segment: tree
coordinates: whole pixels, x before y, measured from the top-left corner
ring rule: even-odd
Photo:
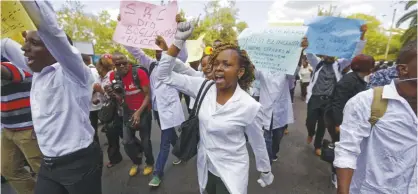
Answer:
[[[205,4],[205,16],[200,20],[198,25],[195,29],[190,39],[197,39],[201,34],[205,33],[206,35],[204,41],[206,45],[211,45],[215,39],[219,39],[225,42],[234,42],[237,38],[238,33],[242,32],[246,28],[248,27],[247,23],[242,21],[237,23],[237,15],[239,10],[235,6],[235,0],[228,0],[228,6],[224,7],[220,6],[220,0],[213,0]]]
[[[97,15],[88,14],[84,12],[84,6],[81,2],[77,1],[67,1],[63,6],[57,13],[58,20],[59,24],[63,27],[64,31],[71,37],[73,41],[79,41],[94,42],[94,50],[96,54],[100,54],[111,53],[118,51],[124,53],[130,60],[134,60],[134,57],[120,44],[116,43],[112,40],[114,31],[117,25],[117,21],[111,19],[109,12],[104,10]],[[144,52],[151,56],[155,56],[155,52],[151,50],[144,49]]]
[[[388,37],[385,32],[381,25],[381,22],[374,16],[359,13],[348,16],[348,18],[364,20],[367,24],[368,30],[365,37],[367,41],[365,48],[363,52],[364,53],[372,56],[376,59],[384,59],[384,55],[386,50],[386,46],[388,41]],[[400,41],[400,34],[403,33],[399,30],[395,30],[392,39],[390,43],[390,47],[388,60],[393,60],[398,52],[401,46]]]
[[[417,39],[417,10],[416,8],[411,10],[404,15],[397,21],[396,26],[397,28],[402,24],[406,22],[407,20],[411,19],[408,28],[401,37],[402,44],[403,43],[405,43],[411,40],[413,40]],[[407,1],[405,6],[405,10],[410,10],[408,9],[415,5],[416,5],[417,1],[415,0],[409,0],[411,1]]]
[[[320,16],[334,16],[338,17],[342,14],[336,11],[337,7],[338,6],[333,6],[331,3],[329,6],[329,9],[323,8],[325,7],[318,6],[318,11],[317,15]]]

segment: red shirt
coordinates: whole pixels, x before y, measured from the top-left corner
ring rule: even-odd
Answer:
[[[132,70],[132,66],[130,66],[128,71],[126,75],[125,76],[121,78],[124,86],[125,94],[125,101],[128,106],[131,110],[136,110],[140,108],[145,98],[145,93],[140,89],[143,87],[149,87],[150,82],[148,76],[145,71],[137,67],[138,77],[140,81],[141,88],[136,88],[134,81],[133,82]],[[111,72],[109,78],[111,82],[111,84],[115,77],[115,72]]]

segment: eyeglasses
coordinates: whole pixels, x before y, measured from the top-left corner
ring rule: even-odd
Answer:
[[[126,66],[129,64],[126,62],[122,62],[124,63],[115,63],[115,66],[118,67],[123,66],[121,65]]]

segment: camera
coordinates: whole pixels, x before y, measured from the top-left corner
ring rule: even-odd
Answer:
[[[117,80],[113,80],[112,82],[112,86],[111,84],[113,90],[118,94],[124,94],[124,86],[122,82],[123,81]]]

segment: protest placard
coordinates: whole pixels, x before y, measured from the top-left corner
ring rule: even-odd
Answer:
[[[307,28],[306,26],[284,26],[282,27],[270,27],[262,29],[253,29],[247,28],[239,35],[238,40],[239,45],[241,48],[246,50],[252,62],[257,69],[271,75],[284,74],[294,75],[300,56],[302,50],[301,45],[302,39],[305,35]]]
[[[361,33],[360,28],[365,22],[362,20],[344,18],[325,16],[319,16],[321,17],[316,17],[311,20],[305,21],[305,25],[309,27],[308,29],[307,36],[309,43],[309,45],[305,52],[308,53],[318,54],[343,58],[352,58],[357,43],[360,39]]]
[[[121,44],[135,47],[159,50],[161,49],[155,45],[155,39],[158,34],[163,37],[169,46],[173,42],[177,27],[175,19],[177,12],[177,2],[175,1],[163,6],[160,6],[148,3],[136,1],[121,1],[120,6],[120,10],[121,20],[118,24],[114,33],[113,40]]]
[[[36,26],[35,26],[22,5],[19,1],[2,1],[1,4],[1,38],[10,37],[16,36],[16,33],[20,35],[23,31],[28,30],[36,30]]]
[[[188,62],[199,61],[201,58],[203,54],[205,45],[204,47],[203,39],[205,35],[206,34],[202,34],[197,40],[187,40],[186,42],[186,46],[188,53],[187,63]]]

